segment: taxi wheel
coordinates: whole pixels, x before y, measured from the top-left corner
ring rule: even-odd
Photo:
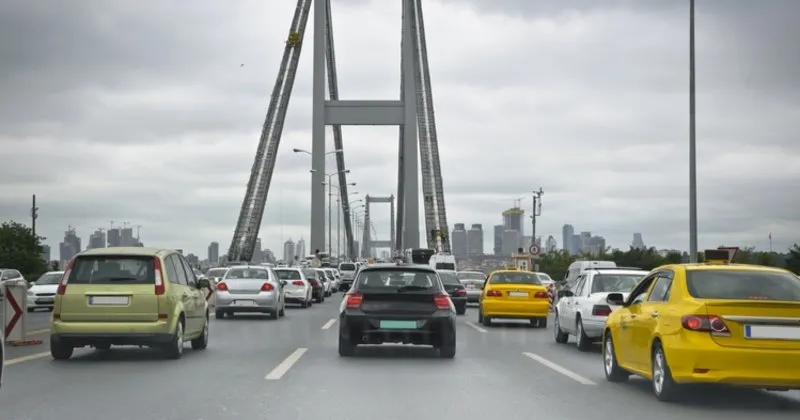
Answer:
[[[554,338],[557,343],[565,343],[568,341],[569,335],[563,331],[560,327],[560,322],[558,312],[556,312],[554,318],[554,325],[553,329],[554,333]]]
[[[651,367],[652,385],[655,396],[661,401],[669,402],[676,401],[680,395],[679,385],[674,381],[662,346],[660,342],[656,341],[653,345]]]
[[[615,348],[610,331],[607,330],[603,335],[603,350],[604,370],[606,378],[609,382],[623,382],[629,379],[630,373],[620,367],[616,358]]]

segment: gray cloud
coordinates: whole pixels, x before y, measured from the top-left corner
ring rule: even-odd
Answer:
[[[183,248],[204,255],[208,241],[229,245],[294,5],[289,2],[192,2],[192,6],[80,0],[69,2],[5,2],[0,13],[0,174],[0,218],[27,221],[31,193],[39,196],[39,230],[53,246],[70,223],[85,239],[92,229],[126,221],[141,225],[145,243]],[[606,236],[611,245],[626,247],[634,231],[642,231],[648,243],[662,247],[687,248],[688,41],[686,3],[670,1],[450,1],[426,2],[426,21],[449,222],[483,223],[487,250],[491,249],[491,225],[500,222],[499,212],[541,185],[546,191],[537,232],[560,239],[564,222]],[[766,247],[770,231],[777,249],[800,240],[800,220],[795,211],[798,196],[798,73],[800,62],[794,43],[799,4],[793,1],[723,1],[698,1],[698,155],[701,246],[736,244]],[[334,1],[335,35],[342,97],[350,99],[397,98],[399,87],[399,6],[382,1]],[[291,148],[310,148],[311,43],[309,30],[288,115],[261,235],[265,245],[279,251],[283,240],[308,236],[310,159]],[[385,195],[396,193],[396,127],[344,127],[346,160],[360,194]],[[376,206],[373,219],[380,238],[388,237],[388,211]]]

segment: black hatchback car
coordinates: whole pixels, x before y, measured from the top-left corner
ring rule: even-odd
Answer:
[[[318,269],[311,268],[303,269],[303,273],[306,277],[312,287],[312,295],[315,303],[322,303],[325,299],[325,287],[323,283],[324,279],[324,272]]]
[[[343,300],[340,308],[338,349],[340,356],[353,356],[358,345],[397,343],[434,346],[443,358],[454,358],[456,349],[455,307],[435,270],[428,266],[399,263],[395,264],[376,264],[363,267],[357,274],[353,286]]]
[[[466,314],[468,298],[466,288],[458,278],[455,271],[447,270],[438,270],[437,272],[442,282],[446,292],[449,294],[458,315],[462,315]]]

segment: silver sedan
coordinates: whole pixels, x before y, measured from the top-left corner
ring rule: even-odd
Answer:
[[[215,312],[217,318],[222,318],[226,315],[232,315],[236,313],[268,313],[273,320],[285,315],[285,298],[282,284],[271,268],[260,266],[238,266],[229,268],[225,275],[217,285],[215,293],[216,305]]]

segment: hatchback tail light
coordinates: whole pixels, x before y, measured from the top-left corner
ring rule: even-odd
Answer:
[[[359,308],[363,300],[363,295],[359,293],[348,293],[346,296],[346,307],[350,309],[355,309]]]
[[[155,279],[155,295],[164,295],[166,291],[163,276],[163,271],[160,258],[156,255],[153,260]]]
[[[456,289],[455,296],[460,297],[466,296],[467,294],[466,289],[462,288]]]
[[[222,291],[228,291],[229,289],[226,283],[222,282],[221,282],[217,284],[217,290]]]
[[[313,287],[319,287],[321,286],[321,282],[320,284],[319,280],[314,279],[310,281]]]
[[[74,257],[67,263],[67,268],[57,288],[57,295],[64,295],[66,290],[68,280],[71,274],[71,272],[74,267],[76,262],[76,258]]]
[[[439,309],[450,309],[450,300],[448,295],[444,294],[434,295],[434,302],[438,310]]]
[[[291,284],[295,286],[303,286],[306,284],[301,280],[293,280]]]

